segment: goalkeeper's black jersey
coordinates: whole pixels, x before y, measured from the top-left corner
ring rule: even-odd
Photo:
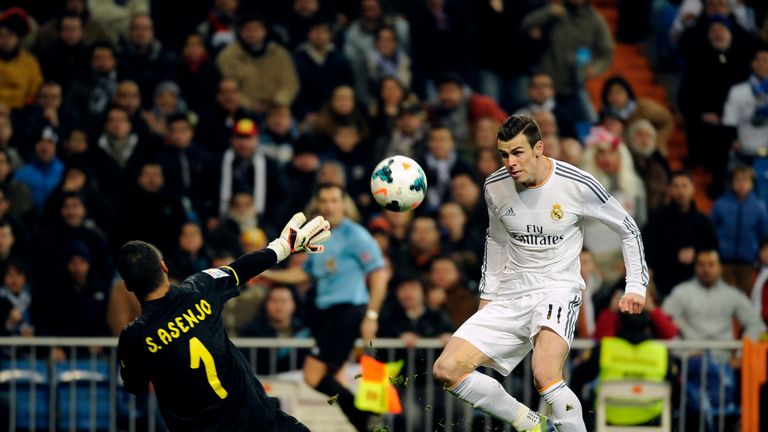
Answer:
[[[150,381],[153,386],[164,418],[171,431],[213,430],[222,431],[245,431],[270,430],[277,408],[275,399],[267,398],[261,385],[255,378],[247,361],[229,339],[222,323],[221,312],[225,302],[239,294],[237,273],[229,266],[202,271],[190,276],[178,286],[173,286],[165,297],[142,303],[142,314],[121,332],[118,350],[121,374],[126,388],[133,393],[146,393]],[[264,266],[258,273],[275,263],[274,255],[271,251],[265,255]]]

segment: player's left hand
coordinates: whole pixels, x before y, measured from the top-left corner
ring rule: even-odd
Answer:
[[[619,301],[618,307],[620,312],[630,314],[638,314],[643,311],[645,302],[645,298],[637,294],[633,293],[625,293]]]
[[[330,226],[329,222],[321,216],[318,216],[309,222],[305,224],[306,218],[302,212],[298,212],[291,218],[282,231],[280,237],[271,242],[268,247],[277,253],[278,263],[292,254],[303,252],[316,253],[320,253],[324,251],[323,243],[331,237]]]

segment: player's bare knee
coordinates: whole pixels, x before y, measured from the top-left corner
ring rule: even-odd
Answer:
[[[533,365],[533,375],[534,381],[538,389],[542,389],[548,386],[557,381],[562,380],[562,374],[559,370],[559,368],[544,364],[545,365]]]
[[[436,379],[444,383],[448,386],[454,385],[465,373],[454,359],[440,356],[433,366],[433,374]]]

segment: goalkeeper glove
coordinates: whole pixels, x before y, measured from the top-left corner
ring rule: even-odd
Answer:
[[[280,236],[269,244],[267,248],[271,249],[276,253],[278,262],[286,259],[289,255],[306,251],[310,253],[321,253],[325,250],[322,244],[331,237],[330,224],[322,216],[318,216],[309,222],[305,224],[306,218],[302,211],[294,215],[283,229]]]

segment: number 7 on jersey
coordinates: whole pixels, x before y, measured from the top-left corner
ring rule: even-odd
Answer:
[[[213,357],[209,351],[197,337],[193,337],[189,340],[190,358],[190,369],[198,369],[200,366],[200,360],[202,360],[206,373],[209,384],[215,392],[221,399],[225,399],[228,393],[222,386],[217,374]]]

